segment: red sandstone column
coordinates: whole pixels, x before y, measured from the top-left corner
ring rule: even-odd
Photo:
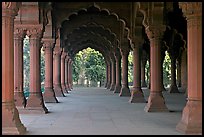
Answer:
[[[177,86],[180,87],[181,87],[181,56],[179,56],[179,58],[177,60]]]
[[[110,89],[111,83],[111,63],[109,59],[108,66],[108,78],[107,89]]]
[[[187,52],[188,56],[187,61],[188,59],[188,90],[187,88],[188,96],[188,100],[185,107],[184,108],[182,113],[182,117],[176,128],[178,131],[183,132],[187,134],[202,134],[202,3],[200,2],[187,2],[185,3],[179,3],[185,16],[187,17],[187,23],[188,41],[187,46],[188,44]]]
[[[115,60],[116,59],[112,58],[111,61],[112,66],[111,64],[112,68],[112,80],[111,84],[110,91],[113,91],[115,89],[116,81],[116,65]]]
[[[106,80],[105,89],[107,87],[108,81],[108,64],[106,60]]]
[[[131,90],[131,96],[129,102],[132,103],[144,103],[147,101],[144,98],[143,92],[141,88],[141,61],[140,56],[142,41],[140,39],[137,39],[134,41],[134,45],[132,45],[133,53],[133,88]]]
[[[69,87],[68,78],[68,69],[69,57],[67,52],[67,56],[65,58],[65,85],[67,92],[69,91]]]
[[[170,55],[171,61],[171,85],[169,91],[169,93],[179,93],[178,86],[177,88],[176,81],[176,59],[174,55]]]
[[[64,48],[63,51],[61,55],[61,84],[63,92],[64,93],[68,93],[68,92],[65,85],[65,61],[66,53],[64,52]]]
[[[121,87],[121,57],[120,53],[116,53],[115,55],[116,63],[116,85],[113,93],[120,93]]]
[[[142,87],[147,87],[146,81],[145,78],[145,68],[147,60],[146,55],[144,55],[145,53],[145,51],[141,52],[144,54],[142,54],[141,67],[141,80],[142,84],[141,82]]]
[[[187,49],[185,48],[182,53],[181,62],[181,91],[186,93],[187,96],[187,78],[188,80],[187,75]]]
[[[130,50],[128,46],[126,47],[121,47],[120,52],[121,50],[122,60],[122,87],[120,91],[119,96],[131,96],[130,91],[128,85],[128,58],[129,52]]]
[[[14,64],[15,62],[14,69],[14,93],[15,105],[19,107],[25,107],[26,103],[26,99],[24,95],[23,86],[23,39],[25,35],[25,30],[24,32],[23,28],[15,28],[14,35]]]
[[[13,38],[14,26],[14,17],[17,15],[19,3],[15,2],[2,2],[2,135],[9,135],[24,134],[26,130],[26,129],[19,119],[19,114],[14,102],[14,42]]]
[[[54,49],[54,77],[53,82],[55,95],[58,97],[65,97],[65,96],[62,90],[61,83],[61,55],[62,51],[59,45],[56,45]],[[56,44],[59,44],[57,41]],[[58,42],[58,39],[57,40]]]
[[[72,76],[72,66],[73,62],[71,58],[70,57],[68,64],[68,80],[69,88],[70,92],[72,88],[73,90]]]
[[[42,112],[47,113],[48,111],[48,110],[45,106],[43,97],[41,89],[40,70],[40,58],[41,46],[40,41],[42,34],[42,25],[33,25],[33,27],[29,28],[27,32],[29,37],[30,37],[30,75],[30,93],[29,97],[27,101],[26,109],[29,110],[31,110],[35,112]]]
[[[53,51],[54,43],[54,39],[44,39],[46,38],[42,39],[43,43],[43,46],[45,54],[45,91],[43,95],[44,97],[45,102],[48,103],[58,103],[58,101],[55,95],[55,93],[53,89]]]
[[[161,69],[161,40],[163,33],[165,30],[165,26],[149,26],[146,28],[146,32],[148,37],[150,41],[150,61],[151,63],[150,68],[151,78],[150,76],[151,81],[150,94],[148,100],[148,102],[145,108],[145,111],[149,112],[162,111],[168,111],[167,107],[166,107],[164,98],[162,94],[162,87],[161,74],[162,76]]]

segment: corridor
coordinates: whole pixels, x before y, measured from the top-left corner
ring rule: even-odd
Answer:
[[[183,93],[177,93],[171,94],[166,91],[163,91],[164,99],[165,97],[166,104],[170,112],[145,112],[144,109],[146,103],[128,103],[129,97],[119,97],[117,93],[113,94],[113,92],[104,88],[105,87],[97,88],[80,88],[74,87],[75,88],[66,95],[65,93],[66,97],[57,97],[59,103],[45,103],[46,107],[48,108],[49,112],[48,114],[19,114],[21,120],[27,129],[26,135],[183,135],[179,132],[175,128],[181,118],[182,111],[186,103],[185,97]],[[146,101],[149,94],[149,89],[143,89]]]

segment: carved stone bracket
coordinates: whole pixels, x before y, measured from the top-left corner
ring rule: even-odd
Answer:
[[[164,25],[160,26],[147,26],[145,29],[147,35],[149,39],[149,40],[156,39],[160,39],[164,36],[163,35],[166,28],[166,26]]]
[[[54,46],[55,40],[53,39],[42,39],[43,45],[44,50],[48,49],[52,49]]]

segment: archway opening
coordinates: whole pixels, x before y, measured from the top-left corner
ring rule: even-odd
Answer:
[[[73,86],[90,87],[99,87],[103,86],[105,82],[106,72],[106,66],[104,58],[102,54],[98,51],[89,47],[87,48],[82,50],[77,53],[74,58],[73,69]]]

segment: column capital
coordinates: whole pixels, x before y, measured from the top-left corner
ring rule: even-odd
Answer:
[[[202,16],[202,2],[179,2],[179,7],[182,8],[182,12],[185,14],[183,15],[187,17],[187,19],[193,16]]]
[[[15,27],[14,25],[14,39],[23,39],[25,37],[26,33],[26,32],[25,28]]]
[[[152,26],[147,26],[145,29],[145,31],[149,39],[150,40],[157,39],[161,39],[163,35],[165,30],[166,30],[166,26],[164,25],[156,26],[150,25]]]
[[[179,7],[181,7],[185,17],[187,18],[187,27],[188,29],[195,26],[197,27],[201,27],[202,25],[201,26],[202,16],[202,3],[200,2],[179,2]]]
[[[134,51],[135,48],[139,48],[142,47],[143,42],[144,44],[144,39],[143,41],[142,37],[134,37],[133,40],[133,44],[131,44],[131,47]]]
[[[55,46],[54,49],[53,53],[55,54],[53,55],[61,55],[62,53],[62,48],[58,47],[60,46]]]
[[[67,55],[67,53],[63,51],[62,50],[61,59],[65,59],[65,58]]]
[[[43,38],[42,40],[43,46],[44,51],[45,50],[48,49],[52,49],[54,46],[55,40],[51,38]]]
[[[121,55],[125,55],[124,56],[129,54],[130,50],[129,48],[125,47],[121,47],[120,49]]]
[[[11,17],[15,17],[18,13],[19,7],[21,6],[21,2],[2,2],[2,16],[9,16],[10,14]]]
[[[29,26],[27,29],[27,34],[31,39],[34,38],[34,39],[41,38],[43,33],[43,25],[32,25],[34,26]]]
[[[67,52],[66,55],[65,59],[68,63],[70,58]]]

